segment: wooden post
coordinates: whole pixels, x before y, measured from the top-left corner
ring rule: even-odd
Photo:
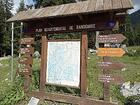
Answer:
[[[81,52],[81,79],[80,83],[81,95],[82,97],[86,97],[87,87],[87,59],[88,49],[88,45],[87,32],[82,32],[82,37]]]
[[[25,75],[24,78],[24,91],[25,93],[29,92],[29,88],[31,83],[31,75]]]
[[[109,101],[110,99],[110,83],[105,82],[104,84],[103,82],[103,90],[104,88],[103,93],[103,98],[105,101]],[[109,75],[109,70],[103,70],[103,75]],[[108,57],[103,57],[103,62],[105,62],[109,61],[110,58]]]
[[[42,42],[41,55],[41,64],[40,77],[40,90],[41,92],[45,92],[46,76],[46,67],[47,63],[46,65],[47,59],[47,43],[48,45],[47,41],[48,41],[46,33],[43,33],[42,35],[42,39],[41,44]]]

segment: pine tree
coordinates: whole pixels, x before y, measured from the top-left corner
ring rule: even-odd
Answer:
[[[19,7],[17,11],[18,12],[26,10],[24,2],[24,0],[21,0],[19,6]]]
[[[4,31],[5,22],[5,18],[4,5],[2,0],[0,0],[0,56],[2,56],[3,52],[2,48],[3,50],[2,46],[3,48],[3,39],[4,33],[5,29]]]
[[[63,4],[72,3],[76,1],[74,0],[37,0],[36,3],[37,1],[36,8],[37,8],[49,6],[58,5]]]
[[[5,1],[1,0],[0,1],[0,31],[1,39],[0,37],[1,43],[0,41],[0,46],[2,50],[1,49],[1,54],[8,55],[6,54],[10,54],[10,39],[11,25],[10,24],[6,22],[8,18],[9,19],[12,15],[11,10],[12,10],[13,4],[13,0],[3,0]]]

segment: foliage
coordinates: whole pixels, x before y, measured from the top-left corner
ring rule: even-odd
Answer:
[[[9,26],[12,26],[8,23],[6,23],[6,20],[12,16],[11,9],[12,11],[13,5],[13,0],[0,0],[0,38],[1,36],[0,42],[1,54],[0,57],[1,55],[5,55],[10,54],[9,50],[10,52],[10,33],[11,27]]]
[[[130,47],[128,51],[127,55],[130,56],[136,57],[140,55],[140,48],[138,47]]]
[[[120,87],[115,85],[112,85],[111,87],[111,91],[112,97],[114,97],[122,103],[124,104],[126,100],[124,96],[120,93]]]
[[[130,16],[128,15],[125,20],[125,22],[126,23],[122,24],[121,29],[120,29],[123,34],[127,37],[127,45],[131,46],[135,46],[140,45],[140,40],[139,42],[140,38],[140,30],[139,32],[140,27],[139,29],[139,24],[138,24],[134,27],[133,28],[133,24],[132,24]]]
[[[125,105],[139,105],[140,103],[140,96],[130,96],[126,98],[126,100]]]
[[[134,28],[136,24],[140,24],[140,18],[139,20],[140,16],[140,10],[139,10],[135,12],[131,14],[130,13],[130,17],[132,21],[133,26]]]
[[[19,9],[18,7],[17,13],[21,11],[26,10],[25,7],[24,0],[20,0]]]
[[[22,87],[23,85],[23,78],[19,76],[19,77],[16,78],[14,82],[9,85],[9,88],[4,92],[6,93],[1,94],[0,103],[0,105],[15,105],[20,101],[24,99],[25,99],[25,95]]]
[[[43,7],[50,6],[63,4],[75,2],[75,0],[37,0],[37,2],[36,7],[39,8],[43,6]]]

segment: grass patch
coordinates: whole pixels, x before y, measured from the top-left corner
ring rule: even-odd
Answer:
[[[103,97],[103,85],[102,83],[98,81],[98,75],[102,73],[102,69],[101,71],[97,65],[97,61],[98,62],[102,60],[102,57],[97,57],[96,55],[90,54],[89,55],[90,59],[88,59],[88,95],[93,97],[98,98],[98,99]],[[111,73],[115,75],[121,75],[124,77],[125,81],[138,82],[140,82],[140,56],[136,55],[137,56],[132,56],[126,55],[120,58],[113,58],[112,57],[113,61],[120,62],[124,63],[126,66],[126,70],[124,71],[115,70],[117,71],[112,70]],[[0,99],[3,94],[6,94],[7,90],[9,90],[9,87],[11,83],[9,80],[10,80],[10,59],[8,60],[4,60],[0,61],[0,62],[3,66],[0,67]],[[33,79],[32,77],[33,82],[32,89],[34,90],[38,90],[39,88],[39,76],[40,64],[40,60],[38,59],[34,59],[33,70]],[[18,66],[17,63],[17,59],[14,59],[14,68],[15,72]],[[75,90],[69,88],[65,89],[68,90],[70,93],[77,94],[79,93],[75,93]],[[113,85],[113,89],[111,85],[111,90],[113,91],[112,95],[116,94],[116,91],[119,91],[115,89]],[[130,47],[129,50],[130,52],[132,49],[136,49],[138,52],[140,48],[138,47]],[[50,102],[45,102],[41,104],[43,105],[47,105],[47,103],[52,103]],[[56,86],[52,91],[58,90]],[[60,103],[60,104],[57,105],[65,105]],[[50,88],[47,90],[49,90]],[[117,97],[119,97],[118,95]]]

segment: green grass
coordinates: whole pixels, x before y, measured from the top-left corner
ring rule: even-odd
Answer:
[[[99,61],[99,57],[98,57],[95,55],[91,54],[89,55],[90,59],[88,61],[88,94],[91,96],[98,97],[102,97],[102,93],[103,91],[102,86],[102,82],[101,84],[98,80],[98,76],[101,72],[102,71],[98,68],[97,63]]]
[[[4,91],[8,88],[7,87],[9,81],[10,73],[9,75],[10,70],[9,72],[10,68],[9,70],[9,65],[6,64],[9,64],[9,60],[3,60],[1,61],[0,62],[3,66],[0,67],[0,93],[4,93],[2,92]]]
[[[102,61],[102,57],[97,57],[96,55],[90,54],[89,55],[90,59],[88,61],[88,95],[97,98],[101,98],[103,95],[103,85],[98,80],[98,75],[102,72],[97,65],[97,61],[98,63],[101,59]],[[124,71],[115,70],[117,71],[112,70],[111,73],[115,75],[121,75],[123,76],[125,81],[140,82],[140,55],[137,54],[136,56],[130,56],[126,55],[120,58],[113,58],[112,57],[113,61],[118,61],[123,63],[126,64],[126,70]],[[3,65],[4,66],[0,67],[0,95],[5,94],[5,93],[8,89],[10,85],[10,80],[9,82],[10,76],[10,60],[2,60],[4,61],[0,61]],[[34,85],[32,87],[33,90],[38,90],[39,87],[37,86],[39,82],[39,74],[40,64],[40,60],[34,59],[33,72],[34,70],[33,75],[34,75],[33,82]],[[130,47],[129,50],[130,52],[133,49],[140,50],[140,47]],[[15,61],[14,65],[15,71],[17,67],[17,59],[13,60]],[[75,91],[75,90],[68,88],[67,89],[70,93],[74,93]],[[57,90],[56,87],[53,91]],[[45,105],[45,103],[43,104]],[[61,105],[60,103],[59,105]]]

